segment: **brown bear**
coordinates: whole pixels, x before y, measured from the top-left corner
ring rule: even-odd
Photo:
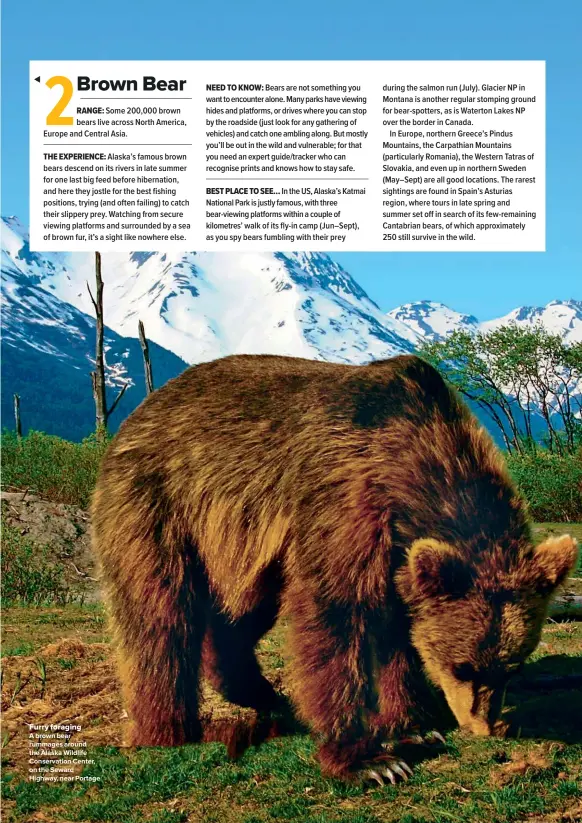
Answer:
[[[459,724],[480,735],[496,732],[507,680],[538,643],[550,595],[575,563],[576,543],[566,536],[533,547],[527,512],[490,437],[435,369],[417,357],[407,356],[355,366],[265,355],[229,357],[193,367],[148,397],[122,426],[103,460],[92,506],[93,539],[100,560],[116,639],[124,698],[131,723],[130,742],[137,745],[176,745],[200,739],[198,686],[202,671],[229,700],[261,711],[274,707],[278,697],[258,666],[253,649],[284,607],[290,622],[294,706],[319,739],[318,757],[325,773],[340,777],[373,774],[389,764],[382,743],[412,727],[422,712],[423,682],[441,688]]]

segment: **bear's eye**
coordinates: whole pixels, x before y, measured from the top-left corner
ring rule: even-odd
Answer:
[[[472,664],[465,662],[464,663],[453,665],[453,674],[458,680],[465,681],[471,681],[475,679],[476,675],[476,671]]]

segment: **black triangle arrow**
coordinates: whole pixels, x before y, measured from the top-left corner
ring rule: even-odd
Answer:
[[[36,77],[35,80],[40,83],[41,81],[40,75],[39,77]]]

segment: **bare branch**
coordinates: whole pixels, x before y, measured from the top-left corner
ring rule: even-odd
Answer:
[[[82,578],[96,582],[99,582],[99,578],[92,577],[78,568],[73,561],[69,561],[70,564],[74,569],[78,576],[82,577]]]
[[[144,323],[140,320],[138,324],[138,333],[143,355],[146,386],[146,393],[149,394],[154,391],[152,367],[150,358],[148,342],[145,333]]]
[[[97,304],[93,295],[89,284],[87,280],[86,282],[86,286],[95,310],[96,313],[98,310]]]
[[[112,415],[114,411],[124,394],[130,383],[126,382],[121,389],[115,400],[112,405],[108,410],[107,415],[108,417]]]

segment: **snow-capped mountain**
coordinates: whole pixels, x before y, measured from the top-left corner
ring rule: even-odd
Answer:
[[[515,309],[503,317],[481,323],[480,327],[482,331],[488,331],[513,322],[519,326],[528,326],[532,327],[541,323],[548,331],[554,334],[560,334],[567,344],[582,342],[582,301],[576,300],[559,301],[555,300],[542,307],[523,307]]]
[[[33,278],[29,278],[11,267],[10,262],[3,261],[2,272],[3,319],[3,345],[22,353],[28,349],[57,358],[74,369],[86,373],[94,367],[95,323],[93,319],[38,287]],[[104,347],[107,367],[106,383],[109,387],[120,386],[127,382],[134,386],[134,381],[127,368],[129,349],[126,340],[108,330]]]
[[[400,321],[417,333],[421,338],[434,341],[443,339],[455,330],[463,330],[474,333],[479,327],[479,321],[474,316],[463,314],[451,309],[442,303],[425,300],[405,304],[394,309],[386,315],[392,319]]]
[[[388,317],[403,323],[422,338],[434,341],[442,340],[456,330],[472,333],[488,331],[513,322],[519,326],[528,326],[543,325],[549,332],[561,335],[567,343],[582,342],[582,301],[572,300],[563,301],[555,300],[542,307],[520,307],[502,317],[482,322],[472,315],[461,314],[438,302],[428,301],[419,301],[405,304],[389,312]]]
[[[94,369],[95,335],[95,320],[53,294],[42,289],[39,284],[46,271],[60,271],[62,264],[57,254],[46,258],[31,254],[23,247],[18,247],[13,260],[9,247],[2,249],[2,414],[5,424],[11,420],[13,393],[21,397],[22,420],[25,430],[35,429],[75,439],[88,435],[94,427],[94,410],[89,372]],[[129,385],[111,421],[114,427],[138,405],[145,395],[144,369],[140,345],[136,339],[123,337],[106,327],[105,338],[106,381],[111,401],[125,383]],[[181,372],[188,365],[174,354],[153,343],[150,347],[155,381],[159,386]],[[15,239],[8,234],[8,242]]]
[[[405,324],[387,317],[345,270],[324,253],[144,253],[136,252],[103,254],[102,270],[104,283],[105,320],[108,326],[122,335],[136,337],[138,320],[143,320],[148,337],[192,364],[235,353],[268,353],[356,363],[412,350],[419,336]],[[4,223],[6,254],[13,267],[35,280],[39,287],[89,315],[94,313],[85,283],[94,283],[94,258],[92,254],[31,254],[25,229],[12,218]]]
[[[481,323],[473,316],[461,314],[440,303],[428,301],[408,303],[385,315],[354,279],[325,253],[148,253],[107,253],[102,256],[105,308],[108,384],[114,392],[124,381],[133,384],[120,403],[118,420],[123,419],[143,398],[143,365],[137,336],[140,319],[151,342],[155,384],[159,386],[191,363],[201,362],[234,353],[269,353],[359,364],[413,350],[425,339],[440,340],[457,328],[476,333],[511,321],[532,325],[539,321],[571,342],[582,340],[582,301],[555,301],[542,308],[519,308],[500,319]],[[13,391],[22,395],[24,425],[75,438],[90,432],[94,418],[89,373],[93,368],[95,325],[87,283],[94,284],[94,254],[40,253],[30,251],[27,230],[15,217],[2,220],[3,360],[3,414],[10,420]]]

